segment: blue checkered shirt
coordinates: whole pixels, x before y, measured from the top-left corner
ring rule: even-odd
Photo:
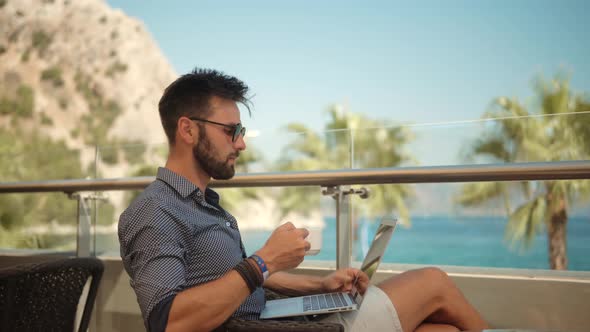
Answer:
[[[185,178],[165,168],[159,168],[156,180],[121,214],[118,232],[122,260],[125,268],[131,279],[131,285],[135,291],[146,327],[149,327],[148,320],[153,309],[161,302],[170,301],[176,294],[188,288],[215,280],[221,277],[247,257],[235,218],[219,206],[219,195],[208,187],[204,196],[199,188]],[[239,307],[231,316],[247,319],[258,319],[265,302],[263,288],[257,288]]]

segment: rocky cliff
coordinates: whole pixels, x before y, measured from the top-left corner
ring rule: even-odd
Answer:
[[[101,0],[54,1],[40,0],[0,0],[0,125],[3,129],[17,125],[23,129],[16,134],[26,135],[29,130],[41,131],[56,140],[63,140],[70,149],[81,150],[82,159],[93,160],[94,146],[117,147],[137,143],[164,143],[165,139],[157,112],[157,103],[164,87],[177,76],[142,22],[128,16],[121,11],[113,9]],[[105,159],[118,157],[105,155]]]

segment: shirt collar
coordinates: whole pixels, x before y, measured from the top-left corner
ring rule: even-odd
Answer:
[[[159,167],[158,169],[156,178],[166,183],[180,194],[184,198],[186,198],[193,194],[197,194],[197,196],[201,196],[200,194],[201,192],[199,188],[186,178],[178,174],[167,168],[163,167]],[[211,203],[218,204],[219,200],[219,196],[216,192],[211,189],[207,187],[205,192],[206,200]]]

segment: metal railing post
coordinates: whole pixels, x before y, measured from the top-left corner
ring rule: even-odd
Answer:
[[[91,223],[91,217],[87,202],[88,196],[84,194],[78,193],[73,193],[68,196],[72,199],[76,199],[78,204],[77,213],[77,228],[76,251],[76,257],[89,257],[90,255],[91,241],[90,237]]]
[[[337,269],[343,268],[347,268],[351,266],[352,252],[352,226],[350,208],[350,197],[345,190],[341,190],[339,185],[336,199],[337,219],[336,221],[337,225],[337,258],[336,263]]]
[[[350,198],[347,189],[342,190],[341,186],[326,187],[322,192],[324,195],[328,195],[335,199],[336,207],[336,251],[337,255],[336,260],[336,265],[337,269],[349,267],[351,266],[352,249],[352,236],[350,214]]]
[[[93,242],[94,239],[91,233],[92,224],[92,220],[90,202],[94,202],[98,200],[105,200],[104,196],[100,194],[90,193],[81,193],[76,192],[68,194],[69,198],[77,200],[78,205],[77,214],[77,228],[76,251],[76,257],[84,257],[95,256]]]
[[[325,195],[329,195],[336,200],[336,227],[337,237],[336,250],[337,254],[336,261],[336,269],[347,268],[351,266],[353,250],[352,229],[352,219],[350,197],[353,193],[359,195],[362,199],[366,199],[369,195],[369,191],[365,188],[356,189],[338,186],[324,188],[322,192]]]

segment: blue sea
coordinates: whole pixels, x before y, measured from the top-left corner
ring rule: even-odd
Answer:
[[[410,228],[397,227],[382,262],[409,264],[444,265],[490,267],[536,269],[549,269],[548,247],[546,233],[538,234],[530,248],[524,249],[517,247],[512,248],[504,238],[504,231],[507,221],[504,217],[468,217],[430,216],[428,217],[412,217],[412,224]],[[590,217],[570,217],[567,226],[567,250],[569,262],[568,270],[590,271]],[[321,251],[317,256],[306,256],[305,260],[336,260],[336,231],[335,218],[326,218]],[[377,226],[377,222],[365,220],[359,223],[353,246],[355,260],[361,261],[364,256],[363,249],[371,241]],[[242,234],[245,246],[249,254],[260,248],[272,232],[264,231],[244,230]]]

